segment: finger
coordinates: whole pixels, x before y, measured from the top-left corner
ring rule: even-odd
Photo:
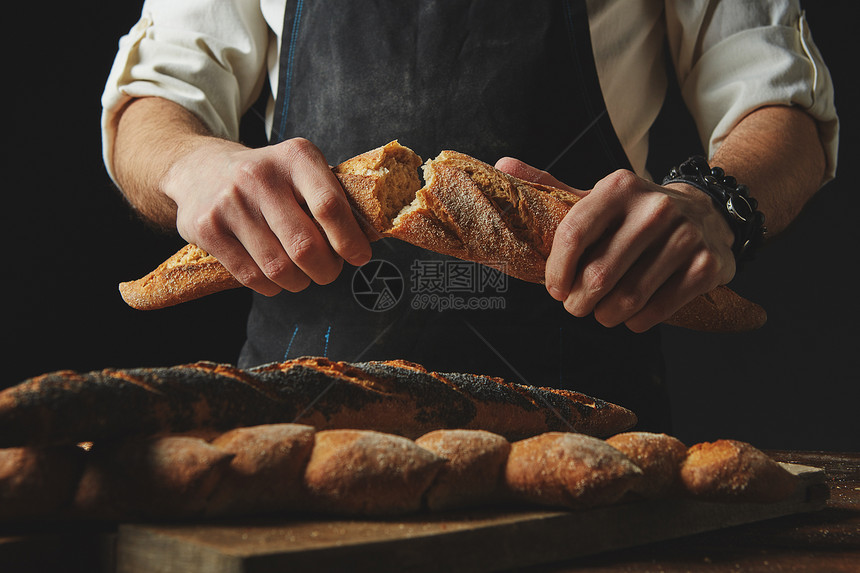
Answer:
[[[371,250],[369,241],[358,223],[341,185],[321,151],[309,141],[299,138],[282,143],[286,156],[284,164],[288,167],[288,179],[292,186],[297,201],[300,205],[305,206],[317,222],[331,247],[336,253],[351,264],[359,266],[370,260]]]
[[[310,284],[311,278],[293,261],[291,256],[284,247],[280,239],[269,226],[261,214],[259,220],[235,226],[236,239],[241,242],[256,266],[256,270],[249,267],[246,271],[248,280],[257,283],[268,281],[283,289],[293,292],[297,292],[304,289]]]
[[[261,204],[262,214],[278,246],[269,243],[266,247],[272,251],[277,250],[285,254],[292,264],[311,280],[318,284],[328,284],[337,278],[342,268],[343,261],[331,248],[322,234],[305,211],[298,203],[292,193],[287,193],[278,201],[267,201]],[[285,261],[278,260],[272,262],[272,270],[283,272],[286,279],[293,276],[291,270]]]
[[[723,282],[720,278],[721,274],[716,269],[720,262],[710,253],[701,251],[687,268],[672,275],[664,284],[660,286],[642,309],[625,322],[629,329],[635,332],[642,332],[669,318],[679,309],[700,294],[708,292]]]
[[[681,292],[689,292],[684,286],[683,273],[679,273],[672,277],[654,293],[647,303],[641,310],[625,321],[627,328],[636,333],[641,333],[646,331],[670,317],[679,308],[694,298],[696,294],[690,294],[682,297]]]
[[[596,199],[589,202],[590,194],[571,208],[556,229],[551,250],[547,260],[545,276],[546,287],[551,296],[560,301],[566,300],[571,291],[584,255],[590,250],[595,250],[597,242],[615,226],[618,215],[616,206]]]
[[[336,253],[352,265],[359,266],[370,260],[371,254],[370,242],[362,230],[338,180],[327,167],[318,177],[311,177],[309,173],[304,171],[297,173],[293,179],[293,184],[301,193],[312,216],[319,224],[328,242]]]
[[[642,255],[653,236],[654,230],[645,228],[634,231],[623,226],[617,232],[604,238],[584,259],[580,266],[580,270],[576,275],[569,293],[564,302],[565,309],[574,316],[583,317],[593,312],[604,299],[612,294],[619,282],[623,280]]]
[[[211,254],[243,285],[265,296],[273,296],[281,291],[282,287],[267,278],[254,259],[241,242],[236,237],[225,235],[219,239],[218,245],[203,247]]]
[[[643,195],[637,193],[636,198],[641,207],[628,212],[613,233],[604,238],[593,252],[589,253],[587,262],[581,264],[565,303],[566,310],[576,316],[585,316],[594,311],[598,321],[608,326],[614,326],[630,316],[632,312],[639,309],[658,286],[692,255],[694,249],[701,246],[701,235],[696,233],[696,228],[689,225],[678,226],[662,195]]]
[[[682,227],[669,232],[669,239],[657,244],[662,246],[645,250],[606,296],[598,302],[594,309],[595,319],[601,324],[608,327],[614,327],[628,320],[643,309],[656,291],[677,272],[679,266],[690,259],[697,246],[687,230]]]
[[[545,185],[569,191],[581,196],[587,195],[587,191],[576,189],[558,180],[551,174],[546,171],[531,166],[526,163],[514,158],[508,157],[503,157],[496,162],[495,168],[508,174],[528,182],[541,185]]]

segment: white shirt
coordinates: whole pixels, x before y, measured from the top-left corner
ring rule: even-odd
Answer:
[[[593,54],[609,117],[636,173],[647,177],[648,132],[663,103],[666,85],[662,51],[666,37],[685,101],[696,122],[704,147],[711,156],[736,123],[751,111],[766,105],[797,105],[817,120],[828,163],[824,183],[835,175],[839,127],[830,75],[813,40],[806,20],[797,0],[750,1],[736,0],[587,0]],[[268,90],[273,93],[278,85],[278,66],[285,6],[282,0],[145,0],[140,19],[121,41],[102,99],[103,155],[110,173],[116,111],[132,97],[158,96],[178,103],[196,114],[217,136],[237,140],[241,115],[255,102],[269,77]],[[273,103],[271,98],[267,111],[267,129],[271,126]]]

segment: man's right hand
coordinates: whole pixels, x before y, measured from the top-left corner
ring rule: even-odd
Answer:
[[[355,265],[365,264],[370,257],[370,244],[356,221],[342,188],[319,149],[306,139],[294,139],[261,149],[249,149],[237,144],[213,138],[182,158],[172,167],[164,181],[164,193],[177,204],[176,227],[181,236],[212,254],[243,284],[264,295],[273,295],[284,289],[295,292],[306,288],[312,281],[319,284],[331,283],[339,274],[344,260]]]
[[[269,297],[284,289],[295,292],[306,288],[312,281],[323,285],[339,276],[344,260],[353,265],[365,264],[372,254],[369,242],[357,222],[341,186],[320,150],[309,141],[299,138],[257,149],[211,136],[194,116],[174,103],[158,98],[133,99],[120,116],[114,150],[114,170],[124,193],[142,214],[160,225],[174,225],[183,238],[212,254],[244,285]]]

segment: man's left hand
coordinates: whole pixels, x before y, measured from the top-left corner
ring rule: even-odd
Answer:
[[[735,272],[735,261],[731,248],[734,235],[707,195],[692,186],[674,183],[664,187],[642,178],[627,170],[619,170],[602,179],[589,191],[575,190],[547,173],[510,158],[503,158],[496,163],[497,168],[524,180],[565,189],[582,197],[559,224],[546,265],[546,288],[552,297],[563,302],[566,310],[574,316],[584,317],[592,313],[597,321],[607,327],[613,327],[623,323],[634,332],[642,332],[665,320],[693,298],[731,280]]]

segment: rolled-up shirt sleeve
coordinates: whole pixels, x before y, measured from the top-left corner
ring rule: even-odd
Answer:
[[[260,9],[259,0],[240,0],[212,2],[203,0],[147,0],[143,5],[141,18],[121,40],[102,97],[102,146],[105,165],[112,178],[112,152],[116,131],[117,112],[132,98],[154,96],[168,99],[191,111],[217,136],[232,139],[238,139],[240,117],[256,100],[265,81],[269,31]]]
[[[834,89],[828,69],[812,38],[808,22],[797,1],[744,2],[738,1],[679,0],[667,3],[667,25],[670,48],[684,99],[695,119],[704,146],[712,155],[735,125],[755,109],[770,105],[800,106],[818,122],[820,139],[827,157],[827,169],[823,183],[833,178],[836,171],[839,125],[834,102]]]

